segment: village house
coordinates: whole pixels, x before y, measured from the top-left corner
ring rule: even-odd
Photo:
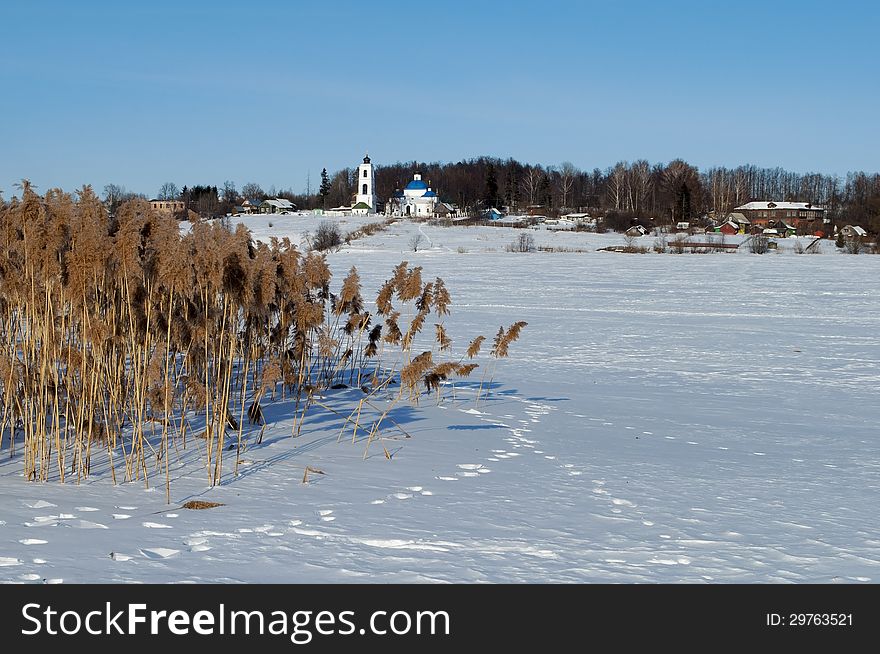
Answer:
[[[263,214],[275,214],[280,213],[293,212],[297,210],[297,207],[293,203],[286,199],[280,198],[275,198],[273,199],[265,199],[259,206],[259,212]]]
[[[633,237],[637,237],[644,236],[648,234],[648,230],[641,225],[634,225],[626,230],[624,233],[626,236]]]
[[[178,200],[174,200],[154,199],[149,201],[152,209],[158,212],[171,215],[185,210],[185,202]]]
[[[261,202],[247,199],[242,202],[242,204],[235,207],[235,212],[241,214],[251,214],[258,213]]]
[[[452,218],[458,216],[458,210],[456,206],[449,203],[437,202],[434,208],[434,216],[438,218]]]
[[[814,234],[827,231],[826,211],[824,207],[803,202],[791,202],[753,201],[735,208],[735,212],[743,215],[750,223],[752,232],[759,233],[765,229],[772,228],[782,231],[789,226],[800,232]]]
[[[867,236],[867,231],[860,226],[856,225],[847,225],[841,229],[840,232],[843,237],[849,239],[861,239]]]

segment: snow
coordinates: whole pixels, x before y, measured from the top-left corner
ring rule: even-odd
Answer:
[[[810,209],[817,210],[824,210],[823,206],[800,202],[784,202],[762,201],[753,201],[737,207],[733,211],[748,210],[764,210],[771,209],[784,210],[788,209],[791,210]],[[773,207],[768,206],[772,203]]]
[[[369,298],[403,258],[444,279],[455,304],[445,323],[460,352],[472,337],[522,319],[529,323],[488,386],[491,394],[475,403],[475,379],[446,388],[442,404],[426,396],[418,409],[402,405],[391,414],[409,435],[389,427],[363,460],[365,442],[330,411],[312,408],[299,439],[291,439],[291,402],[280,399],[265,409],[268,426],[261,446],[251,437],[237,478],[228,467],[220,486],[209,489],[197,442],[181,452],[172,470],[170,507],[158,471],[150,481],[112,485],[105,457],[93,455],[92,478],[81,483],[26,483],[19,458],[0,458],[0,580],[11,582],[802,582],[876,582],[880,577],[880,517],[876,511],[880,473],[875,427],[880,379],[880,257],[844,255],[824,241],[821,256],[794,255],[794,239],[780,239],[780,250],[762,256],[747,253],[626,255],[595,250],[625,241],[622,235],[530,230],[538,245],[566,252],[507,253],[504,248],[523,231],[500,227],[437,227],[402,221],[328,255],[338,283],[351,265],[357,265]],[[258,238],[289,236],[295,242],[326,217],[289,215],[242,217]],[[327,391],[321,402],[346,416],[361,393],[356,388]],[[181,508],[191,498],[225,504],[205,511]],[[420,230],[431,244],[413,253],[408,244]],[[377,216],[340,219],[347,232]],[[301,483],[306,465],[326,472]],[[654,236],[635,240],[650,247]]]

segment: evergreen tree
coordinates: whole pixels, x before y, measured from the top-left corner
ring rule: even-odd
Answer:
[[[326,209],[326,200],[331,190],[331,183],[326,168],[323,168],[321,174],[321,181],[319,189],[319,194],[321,198],[322,208]]]
[[[516,206],[517,202],[517,185],[514,171],[511,169],[507,171],[506,181],[505,200],[507,205],[510,207]]]
[[[485,188],[484,199],[487,207],[498,205],[498,185],[494,165],[489,162],[486,173]]]

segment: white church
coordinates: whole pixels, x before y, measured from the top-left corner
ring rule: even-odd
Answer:
[[[404,189],[395,191],[391,199],[386,206],[386,214],[394,216],[431,217],[435,215],[435,208],[438,202],[438,195],[423,181],[420,173],[414,173],[413,180],[408,183]]]
[[[440,203],[436,192],[423,181],[420,173],[415,173],[412,179],[402,191],[398,189],[384,206],[385,214],[391,216],[428,218],[435,216],[438,211],[445,214],[453,210],[451,206]],[[357,183],[350,207],[337,207],[326,211],[327,215],[368,215],[377,213],[378,202],[375,187],[375,172],[368,153],[357,169],[356,177]]]

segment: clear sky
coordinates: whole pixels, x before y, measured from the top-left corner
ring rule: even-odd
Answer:
[[[374,0],[165,2],[60,2],[3,0],[0,39],[0,188],[9,199],[18,180],[28,177],[42,192],[55,185],[71,191],[88,182],[99,191],[109,181],[154,196],[162,183],[222,185],[225,179],[303,191],[309,172],[314,189],[322,166],[331,171],[358,163],[366,149],[377,164],[411,160],[448,162],[486,154],[551,165],[569,161],[582,168],[606,167],[620,160],[668,161],[679,156],[698,166],[753,164],[843,174],[849,170],[880,171],[880,46],[877,39],[880,8],[872,1],[658,1],[602,2],[547,0],[408,2]]]

